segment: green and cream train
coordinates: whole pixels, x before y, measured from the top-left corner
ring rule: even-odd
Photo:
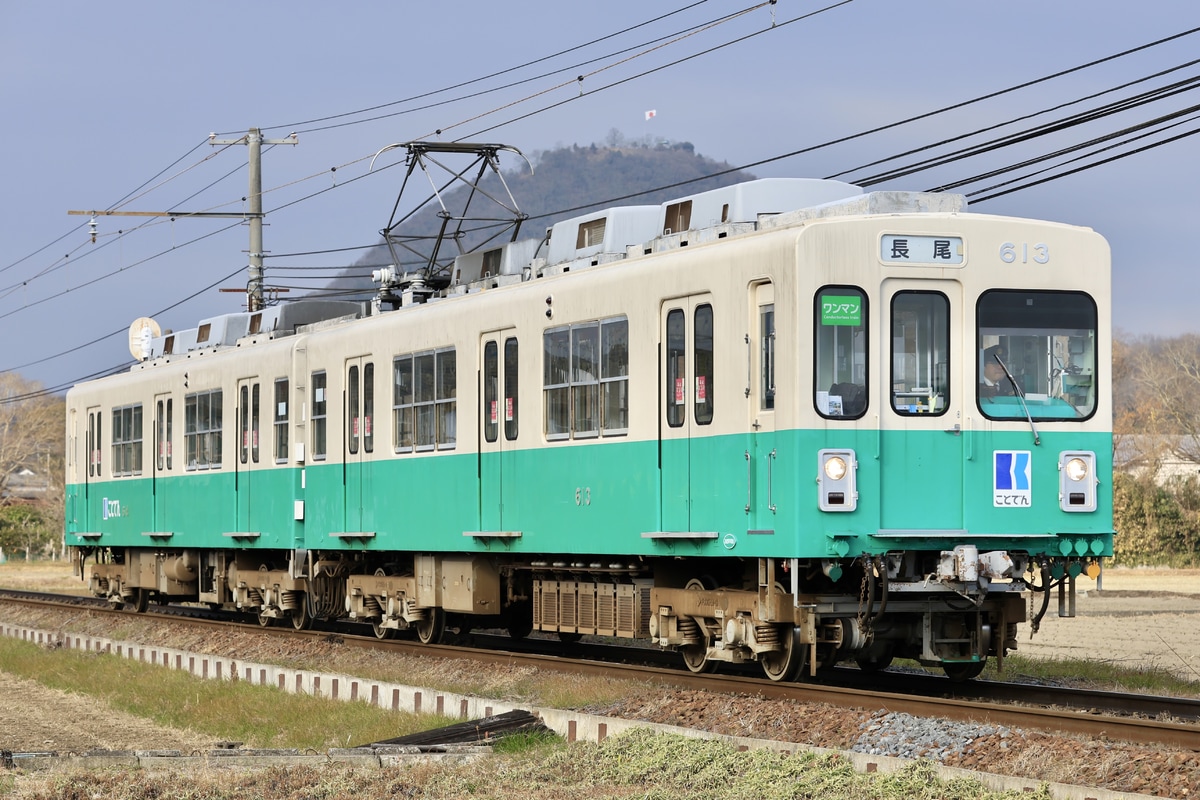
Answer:
[[[316,618],[369,622],[380,638],[411,629],[424,642],[437,641],[449,627],[646,639],[679,652],[690,670],[756,660],[770,679],[791,679],[845,659],[874,670],[904,656],[968,679],[1016,646],[1018,624],[1039,622],[1056,590],[1060,616],[1072,615],[1077,576],[1095,577],[1112,549],[1110,339],[1110,256],[1105,240],[1089,228],[967,212],[961,195],[872,191],[834,181],[766,178],[651,206],[617,207],[553,225],[545,237],[460,256],[441,286],[381,270],[396,305],[311,300],[208,319],[196,328],[146,338],[143,356],[128,372],[76,386],[67,394],[67,537],[96,595],[143,610],[149,601],[208,603],[303,627]]]

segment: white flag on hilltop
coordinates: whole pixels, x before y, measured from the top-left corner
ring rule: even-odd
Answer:
[[[655,117],[657,112],[654,109],[645,111],[645,120],[648,121]]]

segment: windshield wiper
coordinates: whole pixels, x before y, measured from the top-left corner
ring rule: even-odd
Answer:
[[[1020,387],[1006,365],[1000,357],[998,353],[993,353],[993,357],[1001,367],[1014,390],[1014,394],[1018,399],[1033,433],[1035,447],[1040,445],[1040,438],[1033,420],[1026,404],[1024,394]]]

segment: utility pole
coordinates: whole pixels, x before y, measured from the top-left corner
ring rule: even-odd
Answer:
[[[249,151],[248,159],[249,173],[248,214],[250,230],[247,296],[247,311],[255,311],[263,308],[264,267],[261,156],[261,144],[297,144],[298,140],[295,133],[284,139],[263,139],[260,128],[251,128],[246,136],[235,140],[216,140],[214,134],[210,134],[210,144],[215,145],[247,144]]]
[[[250,312],[263,308],[263,229],[261,155],[261,144],[298,144],[298,136],[294,133],[283,139],[263,139],[260,128],[251,128],[246,136],[231,140],[218,140],[215,133],[209,133],[210,145],[227,145],[246,144],[249,148],[249,175],[248,210],[242,213],[166,211],[123,211],[69,210],[69,215],[89,215],[93,218],[90,224],[92,243],[96,241],[96,216],[154,216],[176,218],[185,217],[244,218],[249,220],[250,232],[247,296],[247,308]]]

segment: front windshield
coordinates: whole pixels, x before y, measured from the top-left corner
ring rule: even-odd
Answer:
[[[1077,292],[995,290],[981,295],[977,309],[977,375],[979,408],[986,417],[997,419],[1080,420],[1091,416],[1096,406],[1096,337],[1097,315],[1095,303],[1087,294]]]

